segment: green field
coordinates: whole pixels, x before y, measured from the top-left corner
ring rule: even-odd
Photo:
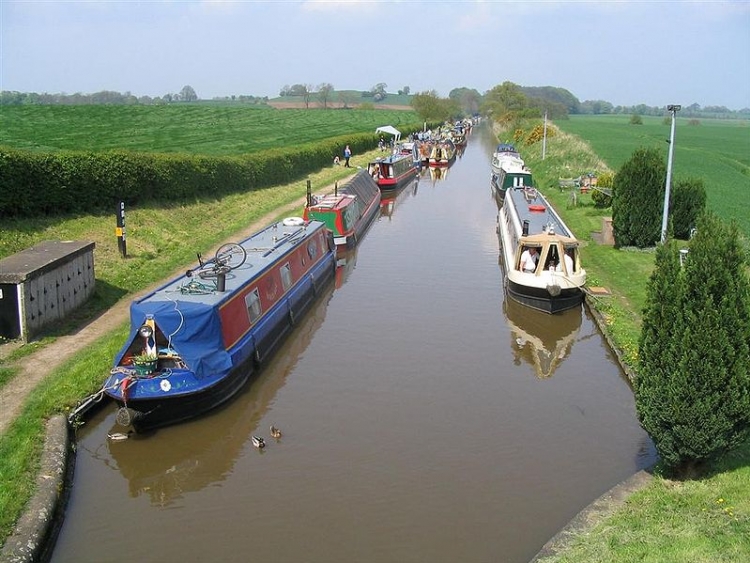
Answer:
[[[298,145],[350,134],[373,132],[378,126],[393,125],[408,134],[407,126],[419,127],[421,121],[415,112],[408,110],[277,109],[246,105],[194,104],[174,104],[159,106],[57,106],[53,105],[3,106],[0,144],[13,148],[45,152],[63,150],[95,151],[117,149],[149,152],[182,153],[222,156],[238,155],[273,148]]]
[[[708,198],[708,207],[722,217],[735,219],[743,232],[750,238],[750,122],[735,120],[714,120],[702,119],[693,125],[689,119],[681,118],[677,113],[673,162],[673,179],[692,177],[703,179]],[[663,151],[666,163],[671,126],[670,122],[658,117],[642,117],[643,125],[631,125],[629,115],[611,116],[573,116],[568,120],[561,120],[554,122],[560,129],[586,140],[593,150],[615,171],[640,147],[655,148]]]

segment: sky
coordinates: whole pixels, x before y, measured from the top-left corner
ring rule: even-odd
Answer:
[[[454,87],[475,89],[482,94],[507,80],[521,86],[550,86],[567,89],[581,101],[604,100],[616,105],[680,105],[724,106],[732,110],[750,108],[750,0],[588,1],[538,1],[514,2],[499,0],[433,1],[403,0],[268,0],[0,0],[0,90],[43,93],[91,93],[106,90],[157,97],[191,86],[201,99],[237,95],[277,97],[284,86],[332,84],[335,90],[368,90],[382,82],[394,93],[408,86],[412,93],[432,91],[445,98]]]

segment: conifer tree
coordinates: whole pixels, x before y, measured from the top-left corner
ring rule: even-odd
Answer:
[[[657,149],[643,148],[635,151],[629,160],[625,162],[615,176],[613,184],[613,199],[612,203],[613,231],[616,247],[635,246],[642,248],[655,245],[661,239],[661,226],[666,174],[666,168],[663,157]]]
[[[725,226],[714,215],[704,215],[699,223],[697,235],[692,239],[684,266],[680,268],[678,249],[670,242],[658,248],[656,267],[649,282],[639,350],[639,369],[634,385],[638,418],[654,442],[661,459],[672,469],[684,474],[698,463],[715,459],[744,440],[750,430],[750,283],[736,226]]]

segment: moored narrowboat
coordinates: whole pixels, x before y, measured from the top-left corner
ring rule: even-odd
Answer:
[[[375,181],[381,190],[392,190],[404,185],[418,174],[418,169],[415,163],[419,161],[416,145],[414,148],[415,154],[405,154],[398,150],[393,154],[387,157],[382,158],[378,158],[368,164],[368,173]]]
[[[333,280],[335,268],[335,246],[330,232],[323,222],[294,217],[285,219],[258,232],[238,244],[230,245],[231,253],[218,252],[215,258],[200,265],[130,304],[131,329],[126,343],[117,355],[102,390],[119,405],[116,423],[140,431],[176,423],[202,414],[231,399],[263,362],[269,358],[283,339],[311,306],[325,285]]]
[[[435,142],[432,147],[429,159],[429,167],[447,167],[452,165],[456,158],[456,147],[452,140],[448,139],[442,139]]]
[[[524,166],[524,162],[520,154],[516,149],[514,145],[506,143],[501,143],[496,148],[492,155],[491,164],[493,174],[498,175],[503,174],[503,165],[506,163],[515,163],[522,167]]]
[[[497,229],[504,272],[504,280],[507,296],[526,306],[548,313],[556,313],[579,306],[584,298],[583,289],[586,279],[586,271],[582,268],[579,242],[545,198],[533,187],[514,187],[507,190],[503,198],[496,197],[499,207]]]
[[[380,196],[380,190],[376,182],[366,171],[362,170],[340,188],[336,187],[332,194],[316,195],[312,194],[308,185],[307,203],[305,207],[303,218],[307,220],[322,220],[333,234],[335,244],[339,250],[352,249],[362,237],[376,216],[379,208]]]
[[[533,188],[533,178],[531,170],[525,166],[522,160],[518,161],[513,159],[502,161],[497,172],[493,166],[493,172],[491,176],[491,184],[497,195],[502,198],[509,189],[514,188]]]

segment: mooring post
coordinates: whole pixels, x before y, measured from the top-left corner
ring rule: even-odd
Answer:
[[[116,234],[118,241],[118,248],[123,258],[127,258],[126,244],[125,221],[125,204],[122,200],[119,204],[117,212],[117,221]]]

